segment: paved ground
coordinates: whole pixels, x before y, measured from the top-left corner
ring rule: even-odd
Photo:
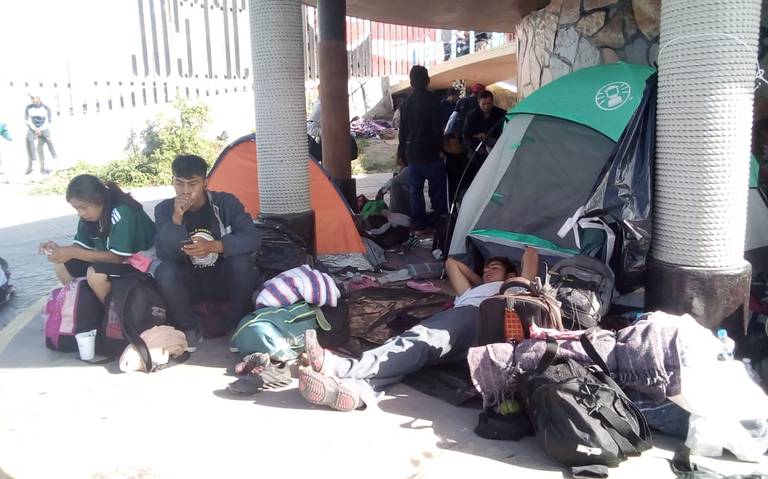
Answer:
[[[483,477],[562,478],[563,470],[551,462],[531,438],[518,442],[493,442],[476,437],[472,431],[477,419],[478,410],[456,408],[399,384],[379,403],[362,412],[340,413],[310,406],[299,396],[295,385],[245,398],[230,398],[222,391],[232,379],[226,370],[236,361],[223,340],[206,341],[190,362],[151,375],[118,373],[114,365],[94,366],[80,362],[74,355],[45,350],[39,309],[40,299],[55,283],[47,260],[34,252],[38,243],[46,239],[69,240],[76,222],[67,203],[58,198],[22,198],[0,185],[0,201],[5,206],[0,222],[0,253],[11,262],[19,296],[0,312],[0,462],[0,478],[122,478],[299,477],[434,478]],[[623,464],[610,475],[616,478],[672,478],[667,461],[679,443],[659,435],[655,440],[657,447]],[[747,464],[723,460],[701,460],[705,466],[729,473],[768,471],[768,462]],[[170,194],[167,188],[139,190],[136,195],[150,211],[155,201]],[[358,190],[371,196],[386,175],[359,180]]]

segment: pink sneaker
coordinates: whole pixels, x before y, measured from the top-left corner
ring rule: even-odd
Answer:
[[[353,389],[345,386],[334,378],[327,376],[308,368],[300,368],[298,376],[300,393],[306,400],[312,404],[326,406],[339,411],[348,412],[359,408],[364,405],[360,398],[359,393]]]

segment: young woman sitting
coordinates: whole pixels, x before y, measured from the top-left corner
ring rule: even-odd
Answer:
[[[113,182],[105,183],[93,175],[85,174],[74,177],[66,189],[66,199],[78,213],[79,220],[73,246],[61,246],[50,240],[39,245],[39,253],[48,255],[49,262],[54,263],[57,276],[64,283],[84,276],[98,298],[104,302],[111,288],[109,278],[135,273],[136,269],[127,262],[135,253],[153,248],[155,225],[139,203]]]

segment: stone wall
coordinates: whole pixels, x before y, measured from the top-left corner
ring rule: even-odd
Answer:
[[[661,0],[552,0],[548,6],[525,17],[516,28],[518,43],[518,69],[517,76],[518,94],[521,99],[548,82],[575,70],[599,64],[620,61],[639,64],[654,64],[658,53],[659,24]]]

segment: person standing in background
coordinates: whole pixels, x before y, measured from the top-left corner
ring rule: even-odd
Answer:
[[[425,180],[429,185],[429,195],[434,216],[440,217],[447,214],[446,170],[442,156],[443,144],[442,126],[440,115],[440,103],[437,97],[427,90],[430,79],[426,68],[416,64],[410,71],[410,81],[413,91],[401,107],[401,122],[399,132],[398,156],[403,163],[408,165],[413,225],[416,231],[426,229],[432,225],[426,213],[426,207],[423,193]]]
[[[25,108],[25,123],[28,128],[26,140],[26,144],[28,156],[28,167],[25,174],[29,174],[32,172],[34,160],[38,159],[40,163],[40,170],[41,174],[47,174],[51,171],[45,168],[44,144],[47,144],[51,157],[55,161],[57,157],[51,137],[49,126],[51,122],[51,113],[49,107],[44,104],[39,96],[31,95],[30,96],[32,102]],[[35,142],[37,142],[36,152],[35,150]]]

